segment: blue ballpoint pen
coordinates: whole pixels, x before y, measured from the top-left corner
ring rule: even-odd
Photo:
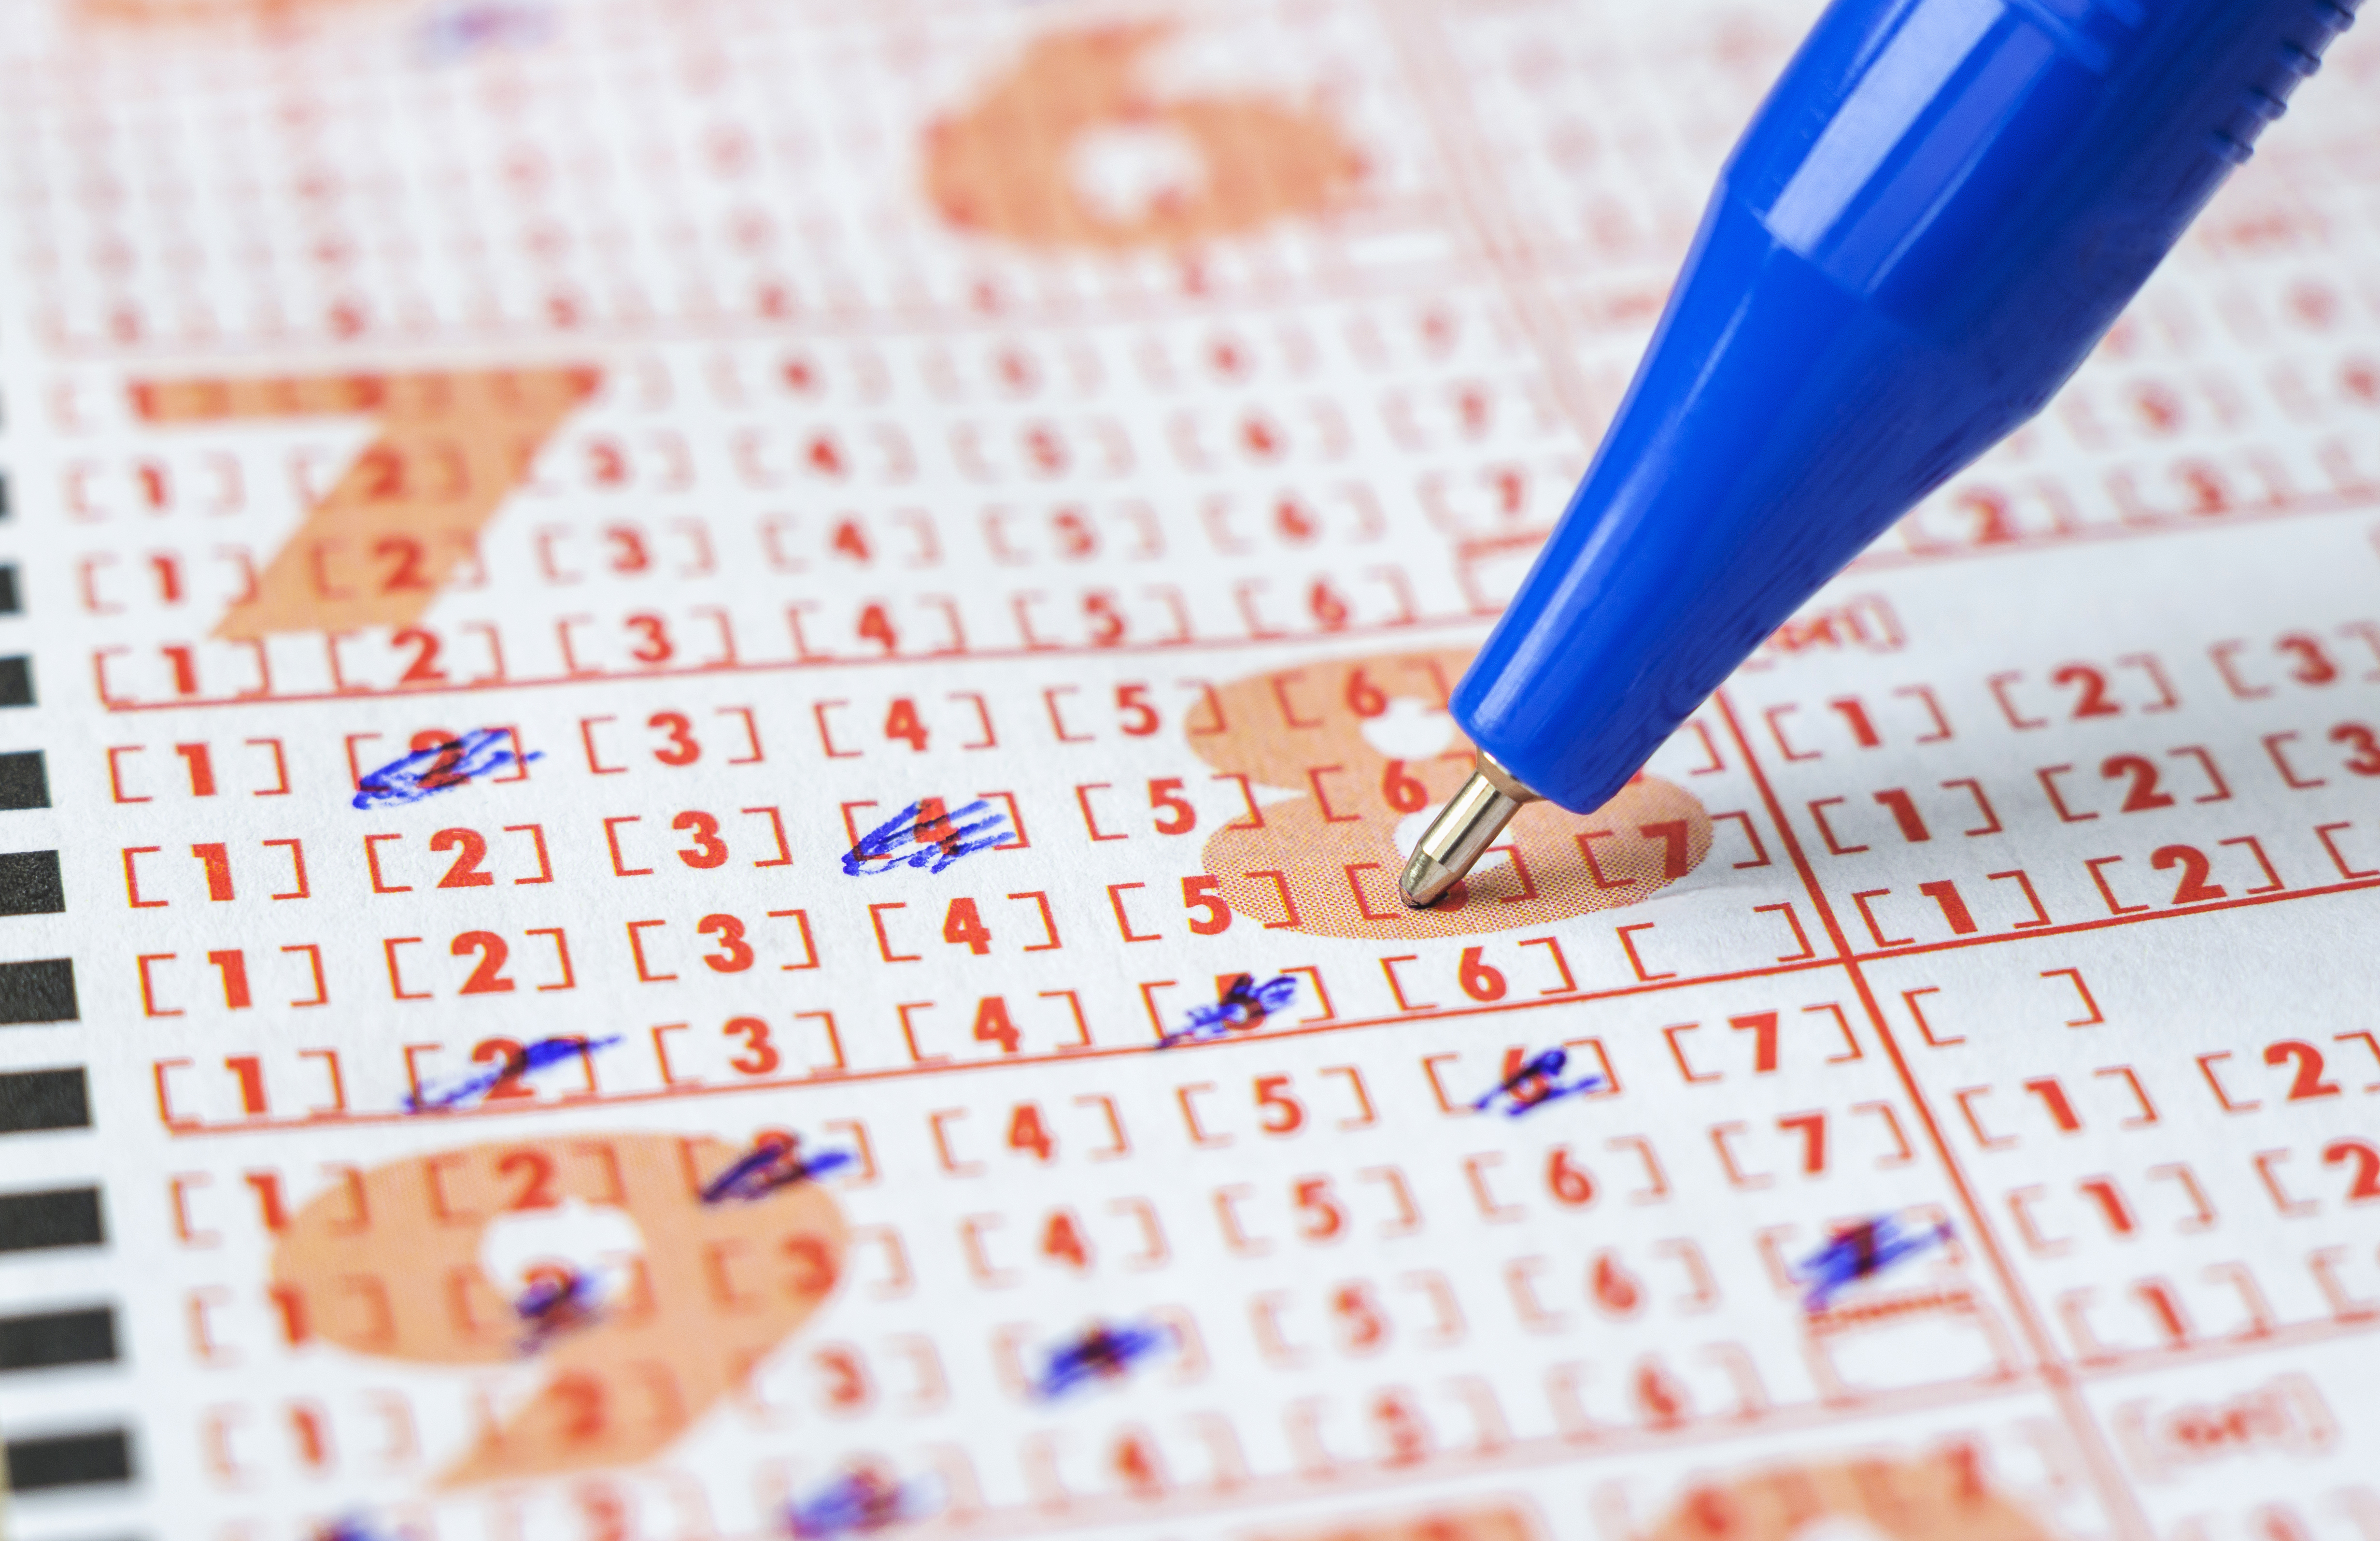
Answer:
[[[1836,0],[1821,17],[1731,154],[1637,375],[1588,471],[1523,586],[1452,696],[1450,710],[1478,752],[1475,774],[1427,829],[1402,876],[1408,904],[1429,905],[1464,874],[1524,804],[1540,797],[1582,813],[1605,802],[1754,648],[1898,516],[2038,410],[2069,377],[2351,17],[2355,0]]]

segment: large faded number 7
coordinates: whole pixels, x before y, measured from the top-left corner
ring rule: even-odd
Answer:
[[[349,414],[372,416],[379,431],[269,563],[252,592],[231,608],[212,634],[226,640],[257,640],[272,633],[410,625],[419,621],[454,571],[475,552],[477,537],[506,497],[526,480],[539,449],[567,415],[598,389],[601,371],[575,366],[486,370],[139,382],[130,390],[141,421],[159,426]]]

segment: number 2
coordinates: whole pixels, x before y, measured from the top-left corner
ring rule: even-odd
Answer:
[[[381,584],[381,592],[387,593],[404,590],[427,590],[432,588],[421,571],[424,555],[423,548],[419,540],[407,536],[390,536],[375,541],[372,550],[374,556],[395,559],[390,572]],[[397,640],[401,643],[407,633],[400,632]],[[419,632],[409,632],[413,636],[421,636]]]
[[[2350,1203],[2380,1199],[2380,1150],[2364,1140],[2347,1138],[2332,1142],[2322,1151],[2325,1165],[2353,1164],[2354,1172],[2348,1196]]]
[[[2074,663],[2058,669],[2050,676],[2053,686],[2080,687],[2070,715],[2076,719],[2119,715],[2122,710],[2120,705],[2107,698],[2108,684],[2107,676],[2097,669],[2087,664]]]
[[[2263,1054],[2265,1063],[2276,1067],[2293,1061],[2296,1069],[2287,1100],[2305,1100],[2341,1095],[2341,1089],[2336,1083],[2324,1079],[2324,1056],[2314,1046],[2299,1040],[2283,1040],[2267,1046]]]
[[[2153,762],[2139,755],[2117,755],[2105,759],[2100,769],[2101,777],[2107,780],[2118,780],[2129,776],[2131,781],[2119,811],[2127,813],[2151,810],[2172,807],[2175,800],[2172,795],[2159,790],[2159,771]]]
[[[462,828],[452,828],[437,831],[428,843],[432,853],[455,849],[458,854],[448,870],[436,886],[442,890],[492,885],[494,880],[492,875],[482,870],[480,866],[487,854],[487,841],[474,831]]]
[[[2172,903],[2179,905],[2227,897],[2228,890],[2222,885],[2206,881],[2211,870],[2211,862],[2207,856],[2194,847],[2183,844],[2174,844],[2158,848],[2150,858],[2153,869],[2163,870],[2180,865],[2182,871]]]
[[[399,679],[402,685],[424,685],[443,683],[449,677],[437,662],[441,650],[440,639],[433,634],[419,628],[406,627],[395,632],[391,639],[392,647],[414,649],[414,654]]]
[[[459,993],[466,994],[510,992],[516,989],[516,982],[504,975],[503,970],[508,957],[508,944],[496,933],[486,931],[468,931],[456,936],[450,946],[452,956],[462,957],[476,952],[480,959]]]
[[[509,1176],[516,1172],[525,1174],[524,1180],[504,1207],[506,1210],[518,1211],[558,1207],[559,1198],[552,1190],[555,1169],[553,1159],[541,1149],[525,1148],[507,1153],[495,1163],[498,1174]]]
[[[413,735],[409,743],[410,753],[417,755],[431,750],[438,750],[438,758],[419,776],[416,785],[424,791],[436,791],[458,784],[468,779],[455,770],[465,758],[466,745],[454,735],[439,730],[426,730]]]
[[[504,1037],[492,1037],[480,1042],[471,1050],[472,1062],[497,1066],[508,1071],[526,1062],[524,1046],[516,1040]],[[515,1075],[495,1081],[487,1092],[484,1100],[491,1102],[506,1099],[533,1098],[536,1095],[532,1087]]]

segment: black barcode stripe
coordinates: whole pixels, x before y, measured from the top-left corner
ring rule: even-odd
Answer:
[[[91,1120],[86,1074],[81,1066],[0,1074],[0,1135],[55,1130],[90,1128]]]
[[[120,1357],[114,1307],[102,1305],[0,1317],[0,1374],[114,1363]]]
[[[134,1474],[129,1430],[117,1427],[67,1434],[26,1437],[8,1440],[4,1447],[8,1490],[23,1493],[78,1486],[119,1486],[128,1483]]]
[[[0,1194],[0,1253],[103,1245],[106,1239],[99,1189],[91,1186]]]
[[[79,1009],[72,959],[58,958],[0,964],[0,1025],[79,1021]]]

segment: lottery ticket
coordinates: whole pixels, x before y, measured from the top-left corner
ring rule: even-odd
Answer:
[[[1911,514],[1762,648],[1605,808],[1535,807],[1438,909],[1397,902],[1401,857],[1470,764],[1446,697],[1551,525],[1626,386],[1729,146],[1816,10],[1807,0],[1220,0],[1207,6],[913,0],[12,0],[0,22],[0,1529],[15,1541],[682,1541],[899,1535],[1272,1541],[2380,1541],[2380,41],[2350,33],[2050,409]]]

